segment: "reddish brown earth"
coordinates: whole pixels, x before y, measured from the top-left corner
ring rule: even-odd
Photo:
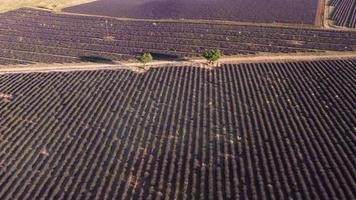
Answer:
[[[0,101],[0,199],[184,199],[346,199],[356,199],[355,157],[356,105],[356,60],[352,60],[226,65],[214,70],[190,67],[175,67],[151,69],[145,73],[139,74],[127,70],[53,73],[11,74],[0,76],[0,93],[13,96],[10,102]]]
[[[65,11],[79,13],[132,18],[153,19],[207,19],[258,22],[272,22],[295,23],[301,23],[314,24],[315,15],[317,10],[318,0],[299,0],[297,1],[283,0],[199,0],[114,0],[100,0],[95,2],[65,9]]]

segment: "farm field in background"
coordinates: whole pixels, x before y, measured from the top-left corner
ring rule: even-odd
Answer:
[[[319,52],[326,51],[356,51],[356,32],[328,31],[321,29],[314,29],[288,28],[268,26],[221,24],[195,23],[159,22],[149,21],[119,20],[100,17],[93,17],[58,14],[46,11],[31,9],[21,9],[0,14],[0,65],[42,63],[65,63],[89,61],[110,63],[116,61],[135,59],[144,52],[151,52],[157,57],[171,58],[200,56],[203,50],[209,48],[220,48],[225,56],[269,53]]]
[[[324,61],[258,64],[225,65],[215,70],[190,67],[172,67],[153,69],[141,74],[125,70],[59,73],[10,74],[0,76],[0,199],[57,199],[61,198],[110,199],[154,199],[158,198],[177,199],[355,199],[355,150],[356,98],[356,60]]]
[[[333,7],[333,11],[330,15],[330,19],[334,21],[336,25],[341,26],[343,26],[351,28],[356,28],[356,1],[354,0],[329,0],[329,5]]]
[[[318,4],[318,0],[299,0],[295,1],[277,0],[201,0],[119,0],[99,0],[94,2],[80,5],[64,9],[64,11],[77,13],[88,14],[122,17],[148,19],[195,19],[218,20],[242,21],[255,22],[266,22],[295,23],[314,24]]]

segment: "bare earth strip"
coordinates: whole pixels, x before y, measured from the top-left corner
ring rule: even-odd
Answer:
[[[324,26],[325,22],[324,24],[325,14],[326,0],[319,0],[318,2],[318,6],[316,15],[315,20],[315,25],[320,27]]]
[[[328,1],[324,6],[324,11],[323,22],[323,26],[326,28],[331,29],[334,28],[330,26],[329,15],[331,14],[330,11],[330,6],[328,4],[329,0]]]
[[[141,73],[145,71],[150,68],[164,67],[175,66],[189,66],[200,67],[212,69],[215,68],[206,64],[206,60],[202,59],[191,59],[193,60],[181,61],[155,61],[144,66],[140,63],[127,63],[105,64],[90,64],[90,63],[71,65],[66,64],[64,65],[59,65],[57,64],[44,66],[36,65],[32,65],[26,66],[22,65],[16,66],[6,66],[0,67],[0,74],[34,73],[60,72],[83,71],[108,70],[118,70],[123,69],[130,70]],[[219,64],[229,64],[252,63],[260,63],[283,62],[311,61],[320,60],[329,60],[348,59],[352,59],[356,58],[356,52],[343,53],[333,52],[326,52],[328,53],[312,54],[305,54],[301,53],[280,55],[247,56],[245,57],[227,57],[220,60]]]

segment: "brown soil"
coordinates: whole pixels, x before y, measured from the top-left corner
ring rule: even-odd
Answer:
[[[315,19],[315,25],[321,27],[325,26],[324,25],[324,18],[328,16],[325,16],[325,10],[326,4],[326,0],[319,0],[318,5],[317,11]]]

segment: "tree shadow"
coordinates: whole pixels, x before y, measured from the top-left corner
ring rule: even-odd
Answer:
[[[114,61],[110,59],[98,56],[81,56],[79,57],[80,61],[85,62],[100,63],[110,64],[114,64]]]
[[[152,56],[154,60],[163,61],[188,61],[189,59],[182,57],[174,55],[165,54],[159,53],[151,53]]]

